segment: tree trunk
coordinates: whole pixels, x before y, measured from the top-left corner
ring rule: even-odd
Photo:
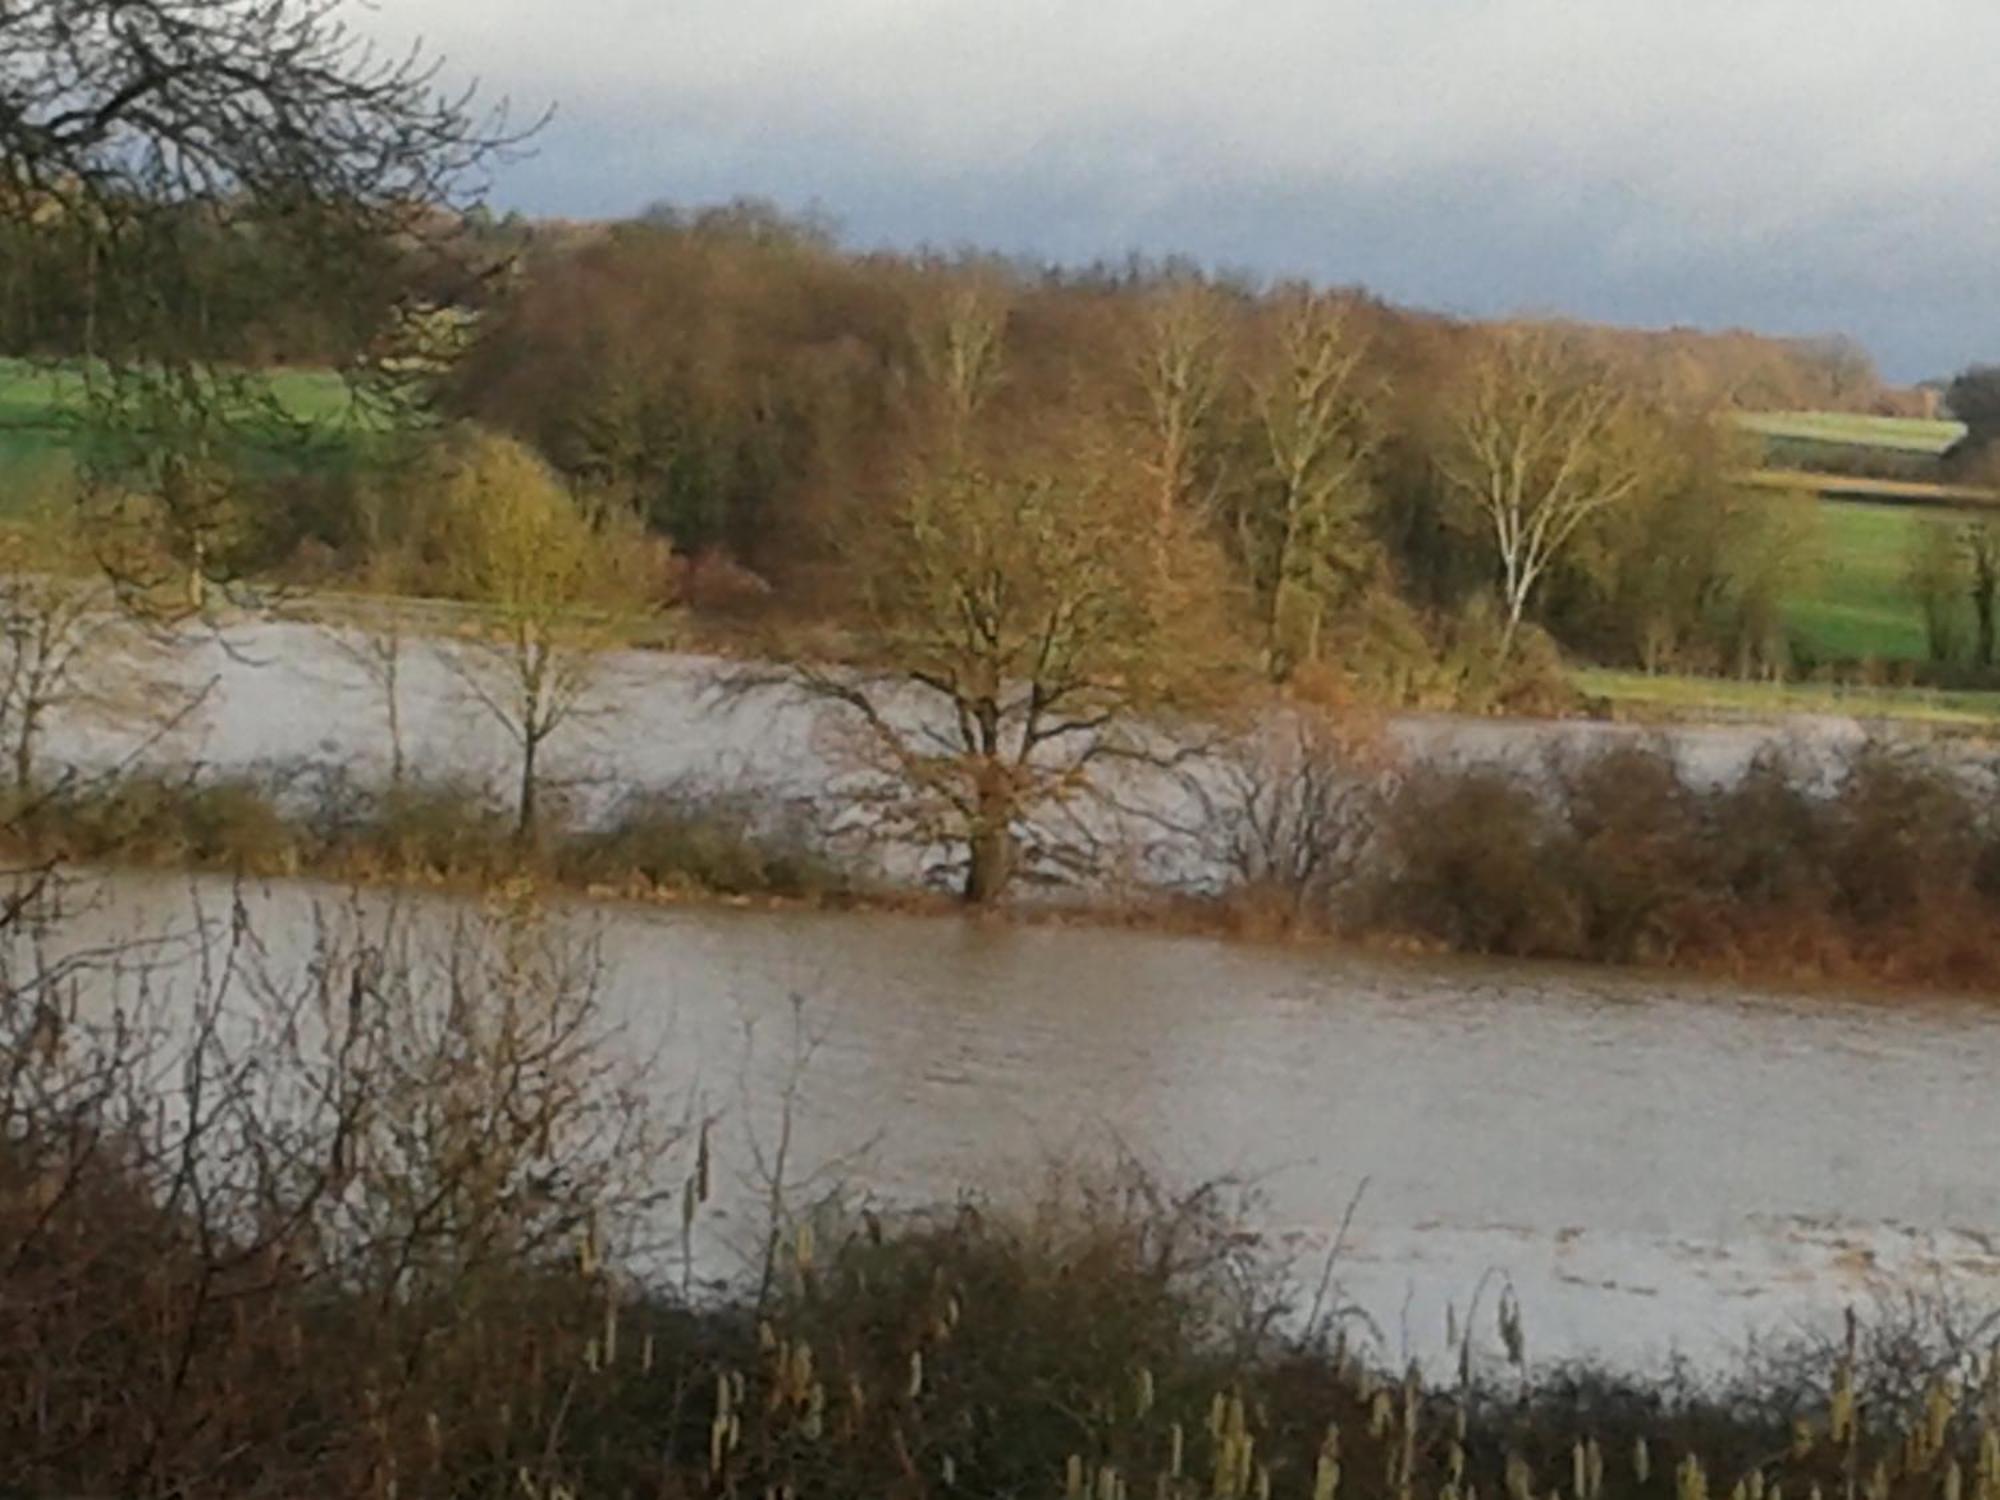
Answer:
[[[1977,662],[1983,669],[1994,666],[1996,642],[1996,592],[2000,592],[2000,577],[1992,578],[1981,577],[1977,582],[1973,598],[1977,621]]]
[[[1012,825],[1013,801],[998,779],[1006,774],[1001,769],[982,769],[979,793],[979,812],[968,837],[968,865],[961,897],[967,906],[986,906],[1002,897],[1014,874],[1016,840]]]
[[[399,695],[396,669],[392,664],[386,675],[385,693],[386,726],[390,741],[391,763],[391,785],[393,789],[401,790],[405,775],[405,759],[402,735]]]
[[[1515,641],[1523,618],[1525,606],[1525,596],[1511,591],[1499,646],[1499,661],[1503,666],[1511,660]]]
[[[516,844],[525,847],[533,840],[537,815],[537,794],[538,784],[537,765],[539,737],[531,733],[523,736],[523,751],[518,799],[518,815],[516,833]]]
[[[32,708],[24,708],[17,731],[13,750],[15,783],[17,791],[25,797],[31,787],[33,772],[34,742],[37,731],[37,715]]]

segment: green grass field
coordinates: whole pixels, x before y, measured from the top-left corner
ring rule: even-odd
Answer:
[[[1824,411],[1795,411],[1787,412],[1741,412],[1731,418],[1739,429],[1774,439],[1941,456],[1966,435],[1963,424],[1946,420],[1888,417]]]
[[[1699,720],[1720,717],[1763,718],[1810,714],[1909,721],[1960,729],[1993,730],[2000,722],[2000,693],[1906,688],[1872,688],[1814,684],[1780,684],[1582,668],[1569,675],[1580,693],[1608,702],[1617,717]]]
[[[1792,601],[1787,616],[1804,652],[1817,662],[1922,660],[1926,653],[1926,638],[1921,615],[1905,581],[1912,546],[1920,527],[1955,524],[1960,518],[1955,512],[1909,506],[1827,503],[1819,506],[1820,542],[1811,580]]]
[[[1825,502],[1816,509],[1819,530],[1814,557],[1787,609],[1788,624],[1802,653],[1817,665],[1924,661],[1928,648],[1923,620],[1905,580],[1913,544],[1923,527],[1961,524],[1964,513],[1932,507]],[[1813,713],[1916,721],[1958,728],[1991,730],[2000,725],[2000,693],[1802,683],[1783,684],[1669,676],[1586,668],[1571,673],[1579,691],[1611,704],[1614,714],[1679,719],[1733,716],[1766,717]]]
[[[66,467],[81,437],[75,421],[84,397],[79,377],[62,369],[0,358],[0,500],[0,514],[32,492],[39,481]],[[280,370],[266,377],[269,392],[289,416],[335,439],[337,447],[368,428],[371,419],[356,410],[348,385],[332,370]],[[298,460],[282,450],[274,460],[280,467]]]

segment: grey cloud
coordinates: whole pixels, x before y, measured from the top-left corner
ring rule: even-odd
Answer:
[[[750,194],[831,210],[857,244],[976,243],[1070,260],[1174,250],[1267,273],[1363,282],[1393,298],[1477,314],[1540,306],[1632,322],[1739,323],[1788,333],[1845,329],[1865,339],[1895,374],[1928,374],[2000,348],[1982,270],[1999,259],[2000,103],[1977,59],[2000,56],[2000,8],[1982,0],[1364,0],[564,0],[410,0],[367,25],[423,29],[438,49],[523,101],[556,97],[563,113],[536,156],[501,180],[501,198],[529,210],[583,214]]]

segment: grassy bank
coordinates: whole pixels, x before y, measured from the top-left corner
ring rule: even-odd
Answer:
[[[1612,718],[1690,722],[1724,719],[1775,720],[1798,715],[1821,715],[1928,725],[1976,734],[2000,734],[2000,692],[1734,680],[1580,667],[1570,674],[1578,691]]]

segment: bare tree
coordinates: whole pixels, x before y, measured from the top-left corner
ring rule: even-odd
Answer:
[[[1255,396],[1261,451],[1260,479],[1240,499],[1234,526],[1261,613],[1266,670],[1282,682],[1302,663],[1317,659],[1327,615],[1358,592],[1370,572],[1375,550],[1367,525],[1373,494],[1367,468],[1377,434],[1370,408],[1374,393],[1362,373],[1366,347],[1350,328],[1346,309],[1332,297],[1297,291],[1282,306],[1270,373],[1257,383]]]
[[[968,463],[979,425],[1005,380],[1005,340],[1009,313],[1005,295],[992,285],[972,281],[947,290],[940,315],[919,318],[915,339],[920,380],[914,415],[925,441],[937,449],[936,462],[955,467]]]
[[[1205,855],[1232,883],[1237,897],[1278,906],[1284,922],[1296,926],[1328,919],[1340,890],[1360,872],[1372,844],[1394,759],[1376,723],[1337,719],[1310,709],[1289,709],[1239,732],[1190,769],[1185,779],[1197,820],[1187,831]]]
[[[405,609],[399,600],[377,596],[362,603],[358,610],[330,623],[325,632],[335,651],[361,672],[380,701],[390,757],[390,787],[401,789],[408,775],[402,711],[403,675],[408,655],[409,635]]]
[[[518,750],[517,834],[524,842],[535,835],[545,747],[578,719],[600,714],[606,706],[599,696],[611,647],[621,642],[645,603],[640,569],[652,555],[621,527],[631,519],[592,505],[570,492],[537,457],[510,439],[473,431],[457,433],[440,448],[434,482],[445,514],[445,545],[456,594],[480,613],[447,650],[446,661]]]
[[[1211,554],[1186,527],[1160,538],[1152,493],[1121,481],[1129,474],[1096,424],[1080,417],[1062,433],[1018,434],[998,427],[989,403],[1003,376],[992,304],[960,296],[923,335],[928,348],[908,475],[883,516],[847,536],[845,562],[862,605],[855,662],[790,668],[783,679],[831,711],[827,720],[837,751],[856,774],[846,790],[859,818],[880,838],[925,850],[945,849],[968,904],[996,901],[1020,877],[1071,874],[1092,857],[1089,806],[1108,766],[1156,759],[1163,753],[1153,716],[1188,700],[1208,678],[1224,633]]]
[[[1439,461],[1444,478],[1489,531],[1499,563],[1503,620],[1501,655],[1508,656],[1536,588],[1588,521],[1637,494],[1653,473],[1653,460],[1640,415],[1611,372],[1561,328],[1520,324],[1488,333],[1450,407],[1451,440]]]
[[[1089,806],[1108,767],[1170,759],[1147,716],[1168,711],[1194,691],[1219,639],[1219,621],[1195,555],[1183,548],[1162,579],[1142,497],[1119,492],[1106,480],[1056,470],[999,477],[974,471],[920,482],[886,524],[881,544],[867,562],[865,659],[851,666],[800,665],[789,676],[810,698],[835,708],[836,749],[863,777],[848,793],[879,836],[921,848],[943,846],[959,856],[960,892],[969,905],[995,901],[1022,875],[1072,874],[1090,858]]]
[[[1144,405],[1146,447],[1143,461],[1155,488],[1160,536],[1171,537],[1183,513],[1197,504],[1207,452],[1214,444],[1213,427],[1225,382],[1224,319],[1217,292],[1199,279],[1179,277],[1153,291],[1143,310],[1143,326],[1137,366]]]
[[[381,703],[390,756],[390,788],[401,789],[407,774],[402,711],[403,674],[408,655],[409,633],[405,596],[418,592],[417,544],[421,540],[387,524],[385,496],[372,486],[358,503],[359,542],[366,559],[360,583],[368,596],[357,608],[328,621],[324,633],[335,650],[361,673]]]
[[[27,794],[36,783],[39,749],[55,716],[111,727],[159,728],[185,713],[199,697],[176,680],[173,636],[147,627],[122,608],[113,585],[98,565],[101,554],[82,532],[75,506],[54,495],[44,496],[0,536],[0,731],[10,756],[16,793]]]

